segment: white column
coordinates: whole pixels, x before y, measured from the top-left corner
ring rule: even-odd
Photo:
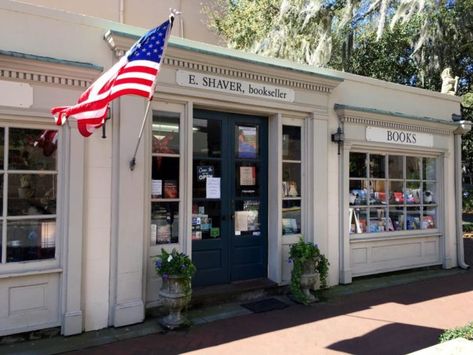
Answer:
[[[63,240],[62,249],[62,253],[64,257],[63,278],[62,289],[63,287],[63,320],[61,332],[66,336],[81,333],[83,329],[82,294],[82,259],[83,227],[83,205],[84,183],[84,139],[76,132],[71,132],[71,127],[69,123],[63,130],[62,145],[64,153],[62,157],[62,169],[64,172],[63,190],[66,195],[63,203],[64,219],[64,227],[61,234],[65,236]],[[72,130],[77,130],[73,126]]]
[[[112,233],[111,298],[111,324],[117,327],[140,322],[144,320],[143,279],[144,274],[143,245],[145,206],[144,186],[146,182],[145,177],[145,161],[146,155],[143,148],[144,144],[141,142],[136,158],[136,166],[132,172],[129,166],[137,141],[146,103],[142,98],[127,96],[122,96],[119,105],[120,112],[119,117],[114,117],[114,124],[119,126],[115,128],[116,140],[114,134],[113,166],[114,164],[113,189],[112,223],[113,229]]]

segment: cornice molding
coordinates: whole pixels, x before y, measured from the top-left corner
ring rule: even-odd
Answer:
[[[432,134],[443,135],[451,135],[457,126],[448,121],[442,122],[439,121],[417,120],[411,118],[394,116],[383,114],[366,112],[362,112],[345,109],[336,109],[337,115],[342,123],[386,128]]]
[[[283,86],[302,90],[313,91],[330,94],[335,87],[338,86],[339,82],[331,81],[327,79],[314,77],[313,81],[308,80],[292,79],[281,76],[266,74],[260,72],[236,69],[235,67],[226,66],[201,62],[189,59],[178,54],[190,53],[188,55],[195,56],[194,52],[180,48],[175,48],[168,46],[166,55],[165,55],[163,64],[174,68],[192,70],[203,73],[215,75],[220,75],[243,80],[255,81],[272,85]],[[121,57],[133,44],[137,39],[133,36],[128,36],[113,31],[109,31],[103,36],[107,43],[117,57]],[[235,58],[228,59],[234,63],[239,60]],[[287,69],[281,68],[281,72],[287,71]],[[247,62],[244,66],[248,66]]]
[[[44,61],[40,59],[28,58],[0,54],[0,79],[7,80],[36,83],[51,85],[55,85],[71,87],[86,88],[97,78],[101,71],[100,67],[92,66],[88,68],[68,64],[63,61],[57,60]]]

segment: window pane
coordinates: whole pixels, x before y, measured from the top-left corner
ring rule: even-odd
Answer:
[[[350,233],[354,234],[365,233],[367,232],[367,230],[368,212],[366,208],[351,208],[350,211]]]
[[[366,205],[367,203],[368,191],[368,185],[367,180],[350,180],[349,185],[350,194],[349,199],[351,205]]]
[[[390,204],[403,204],[404,202],[403,182],[401,181],[390,181],[389,184]]]
[[[236,201],[235,204],[234,229],[234,235],[243,237],[258,236],[260,235],[260,227],[259,218],[260,206],[260,202],[255,200],[247,200],[245,201]]]
[[[192,240],[221,239],[221,208],[220,201],[208,201],[194,201],[192,208]]]
[[[419,180],[420,178],[421,162],[421,158],[415,157],[408,157],[410,156],[406,157],[406,179],[411,180]]]
[[[389,158],[389,168],[388,166],[389,172],[389,178],[392,179],[403,179],[403,157],[401,156],[390,155]]]
[[[56,174],[10,174],[8,178],[8,216],[29,215],[56,214]]]
[[[373,233],[380,232],[384,232],[386,229],[386,210],[383,208],[370,208],[369,213],[369,219],[370,217],[369,223],[368,232]]]
[[[155,190],[151,193],[157,196],[161,195],[161,198],[179,198],[179,158],[171,157],[152,156],[152,179],[154,183]]]
[[[385,178],[385,156],[381,155],[377,155],[371,154],[370,157],[370,178]]]
[[[282,143],[283,155],[282,160],[301,160],[301,128],[293,126],[285,126],[284,124],[283,128]]]
[[[300,163],[283,163],[283,188],[282,186],[283,192],[283,197],[296,197],[301,196],[301,167]]]
[[[7,224],[7,262],[15,262],[53,258],[55,257],[56,223],[54,220],[22,220],[20,221],[9,221]]]
[[[153,137],[152,142],[152,153],[173,154],[179,154],[179,133],[180,117],[179,113],[166,112],[158,111],[154,111],[153,114],[152,133]]]
[[[367,177],[366,174],[367,174],[366,169],[366,154],[364,153],[359,153],[351,152],[350,155],[350,160],[349,164],[350,172],[350,177],[353,178],[358,178],[358,177],[362,178]]]
[[[424,207],[422,221],[421,228],[424,229],[428,229],[437,228],[437,222],[436,224],[437,218],[437,209],[434,207]]]
[[[193,148],[194,156],[207,157],[221,157],[221,122],[216,120],[193,119]]]
[[[2,127],[0,127],[0,169],[4,169],[4,148],[5,150],[4,143],[4,139],[5,129]],[[0,259],[1,261],[1,256]]]
[[[421,228],[420,219],[421,221],[421,213],[420,208],[416,207],[407,207],[406,225],[406,229],[409,230],[417,230]]]
[[[390,230],[399,231],[404,230],[404,209],[401,207],[393,207],[389,209],[388,230]]]
[[[422,191],[421,190],[421,183],[419,182],[407,181],[406,184],[406,188],[404,196],[405,202],[408,204],[420,204],[421,202]]]
[[[424,181],[423,188],[423,200],[424,204],[433,204],[437,203],[436,188],[436,183],[430,182],[425,183]]]
[[[430,158],[424,158],[423,161],[423,179],[426,180],[436,180],[436,159]]]
[[[285,235],[293,234],[297,234],[301,233],[301,200],[283,200],[282,219],[282,234]]]
[[[178,233],[179,219],[178,208],[180,203],[176,202],[159,202],[161,203],[152,202],[151,207],[151,245],[173,243],[178,243],[179,237]]]
[[[258,157],[259,153],[258,136],[258,126],[235,126],[235,142],[237,142],[235,145],[235,153],[237,158],[249,158],[253,159]]]
[[[387,201],[385,189],[385,180],[370,180],[370,202],[369,200],[370,205],[383,205],[387,203]]]
[[[9,169],[18,170],[56,170],[57,131],[53,130],[40,130],[17,128],[10,128],[9,133]]]

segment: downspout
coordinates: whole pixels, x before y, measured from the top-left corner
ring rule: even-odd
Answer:
[[[458,266],[463,269],[468,269],[469,265],[465,263],[464,256],[463,231],[462,225],[463,221],[462,216],[462,167],[461,165],[462,159],[461,155],[462,151],[462,135],[470,131],[471,129],[471,122],[459,121],[459,126],[454,132],[454,166],[455,188],[455,203],[456,225],[457,262]]]

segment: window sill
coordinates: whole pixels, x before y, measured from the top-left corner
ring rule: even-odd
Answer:
[[[34,276],[48,274],[58,273],[62,273],[63,272],[62,268],[53,268],[55,269],[36,270],[32,270],[21,272],[12,272],[8,273],[0,274],[0,279],[5,279],[19,277]]]
[[[420,238],[425,237],[435,236],[439,237],[442,236],[438,229],[430,229],[432,230],[410,231],[405,231],[397,233],[387,232],[389,233],[381,233],[361,234],[358,236],[350,236],[350,242],[353,243],[364,242],[393,240],[404,239]]]

